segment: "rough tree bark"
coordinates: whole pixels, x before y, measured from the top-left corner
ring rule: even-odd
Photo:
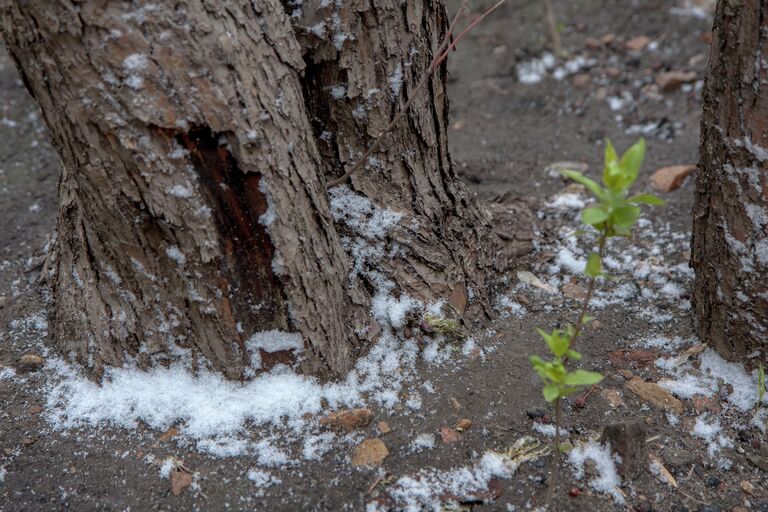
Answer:
[[[312,371],[343,373],[379,330],[370,313],[372,298],[385,280],[393,297],[406,295],[426,302],[446,297],[457,312],[488,309],[487,273],[503,268],[519,243],[497,219],[490,228],[490,212],[480,208],[455,176],[448,153],[445,67],[435,77],[367,169],[351,177],[343,193],[356,194],[402,215],[385,248],[398,256],[383,260],[375,272],[352,273],[355,262],[345,225],[334,225],[325,179],[340,175],[362,153],[408,95],[426,69],[445,31],[446,19],[442,2],[415,0],[288,1],[190,0],[151,3],[110,0],[0,0],[4,39],[33,97],[38,101],[62,161],[59,219],[47,271],[53,289],[52,337],[57,349],[84,364],[94,376],[131,358],[144,367],[186,358],[240,378],[249,364],[244,342],[252,333],[272,329],[300,331],[311,351]]]
[[[768,332],[768,170],[768,76],[768,1],[719,1],[716,13],[708,75],[704,90],[704,112],[701,128],[700,162],[696,185],[692,247],[693,266],[696,274],[694,289],[695,323],[699,336],[730,360],[746,359],[759,350],[760,362],[768,362],[765,348]]]

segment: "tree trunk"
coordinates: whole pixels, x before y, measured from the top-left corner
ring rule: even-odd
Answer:
[[[489,228],[490,212],[480,209],[453,173],[447,147],[447,103],[443,67],[366,169],[350,177],[349,184],[326,191],[326,179],[341,175],[374,139],[425,72],[445,30],[445,12],[441,2],[381,0],[278,2],[184,0],[168,3],[101,1],[0,0],[5,41],[30,91],[38,101],[62,161],[59,220],[47,270],[53,293],[52,333],[55,346],[98,376],[106,365],[121,365],[132,359],[143,367],[178,361],[209,366],[241,379],[250,365],[246,341],[253,333],[274,329],[300,332],[310,350],[310,370],[342,374],[377,333],[389,306],[447,298],[458,313],[488,310],[487,273],[507,266],[507,255],[520,244],[501,227]]]
[[[696,185],[692,248],[693,266],[696,274],[693,298],[698,335],[725,357],[732,360],[745,359],[758,351],[762,362],[767,362],[765,344],[768,333],[768,179],[768,90],[764,89],[768,75],[768,36],[768,1],[743,2],[727,0],[719,2],[716,13],[709,69],[704,91],[704,112],[701,128],[700,162]]]

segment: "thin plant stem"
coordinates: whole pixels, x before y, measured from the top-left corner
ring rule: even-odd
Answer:
[[[545,16],[551,39],[553,52],[556,58],[559,58],[562,52],[561,40],[557,25],[553,7],[551,0],[544,0],[545,12]]]
[[[569,341],[569,349],[571,349],[575,346],[576,340],[580,334],[585,319],[587,315],[589,304],[596,288],[597,278],[591,275],[589,282],[586,296],[583,302],[574,332]],[[603,231],[598,243],[598,254],[602,260],[604,255],[607,238],[607,233]],[[564,363],[567,363],[568,360],[566,355]]]
[[[414,89],[410,97],[401,107],[389,123],[378,135],[374,141],[355,164],[341,176],[328,182],[328,188],[332,188],[343,183],[353,174],[363,168],[368,160],[380,147],[384,142],[386,137],[406,114],[420,90],[424,88],[435,71],[449,55],[450,51],[455,50],[457,44],[472,28],[503,4],[507,0],[500,0],[472,22],[453,39],[453,32],[466,7],[468,0],[463,0],[446,33],[444,38],[426,72]]]

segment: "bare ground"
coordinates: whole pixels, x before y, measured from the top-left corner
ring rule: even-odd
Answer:
[[[154,509],[361,510],[374,499],[389,503],[387,483],[425,468],[446,469],[471,465],[487,450],[504,451],[525,434],[550,442],[533,429],[534,408],[549,414],[527,357],[544,349],[533,328],[552,327],[575,316],[576,301],[520,284],[510,275],[509,299],[524,304],[524,314],[507,313],[495,323],[472,328],[481,349],[441,365],[419,363],[419,377],[434,384],[434,393],[424,393],[421,409],[374,410],[374,423],[317,461],[271,471],[283,481],[260,494],[245,474],[259,463],[251,456],[216,458],[199,453],[191,444],[141,426],[132,430],[104,426],[97,430],[55,431],[45,417],[47,370],[0,380],[0,465],[6,472],[0,486],[0,510],[143,510]],[[579,0],[555,2],[567,51],[596,61],[586,69],[559,81],[550,76],[533,85],[519,83],[515,66],[538,56],[547,48],[539,2],[511,2],[469,36],[450,60],[452,151],[456,167],[484,200],[506,192],[530,199],[539,212],[540,247],[520,266],[543,278],[563,278],[568,273],[551,269],[564,242],[559,235],[579,222],[568,209],[545,206],[568,185],[545,172],[546,165],[564,160],[588,163],[590,175],[598,176],[602,139],[609,137],[625,148],[639,136],[626,131],[633,125],[647,126],[648,157],[637,188],[647,188],[650,172],[660,166],[696,162],[700,101],[695,84],[669,92],[654,91],[653,79],[662,70],[694,70],[702,78],[709,46],[701,40],[712,20],[669,14],[678,2],[652,0],[645,2]],[[606,380],[586,398],[584,408],[567,403],[565,423],[572,441],[584,440],[615,420],[641,419],[648,428],[648,451],[658,456],[676,477],[679,488],[672,488],[645,470],[624,484],[626,508],[574,478],[570,466],[562,463],[556,479],[548,475],[550,455],[522,465],[511,479],[496,481],[485,502],[460,505],[479,510],[525,510],[543,504],[550,480],[556,480],[552,510],[735,510],[738,506],[767,511],[764,473],[760,469],[766,438],[747,424],[751,416],[735,412],[716,394],[705,406],[718,410],[725,432],[735,443],[714,458],[708,455],[706,443],[690,435],[697,413],[692,400],[685,400],[678,426],[672,426],[664,412],[627,391],[618,366],[652,382],[664,376],[652,362],[611,358],[609,354],[653,334],[688,339],[692,332],[685,292],[676,296],[627,297],[595,312],[600,323],[589,328],[580,346],[585,355],[583,366],[605,372]],[[6,56],[0,60],[0,201],[5,220],[0,226],[0,301],[0,365],[14,368],[25,351],[40,352],[45,327],[34,323],[34,315],[46,311],[37,281],[46,241],[54,225],[57,158],[49,143],[41,117]],[[633,253],[627,244],[616,246],[617,253],[667,269],[687,263],[692,187],[692,182],[665,196],[670,206],[650,215],[651,223],[640,230]],[[354,442],[364,437],[381,437],[391,452],[379,469],[355,469],[349,464]],[[149,453],[158,461],[173,455],[195,474],[195,484],[174,497],[156,465],[145,462]],[[454,425],[462,417],[474,423],[458,442],[447,444],[440,441],[440,428]],[[635,53],[626,51],[623,42],[637,35],[647,35],[657,47]],[[422,433],[437,435],[435,448],[414,453],[408,446]],[[585,40],[615,34],[615,42],[590,50]],[[605,390],[616,390],[624,404],[613,407],[603,398]],[[613,111],[610,100],[627,90],[633,97]],[[679,271],[668,278],[683,287],[691,286]],[[380,436],[374,424],[387,421],[393,431]],[[717,456],[733,461],[730,470],[717,468]],[[739,487],[744,480],[754,485],[753,497]],[[637,291],[654,285],[635,278]]]

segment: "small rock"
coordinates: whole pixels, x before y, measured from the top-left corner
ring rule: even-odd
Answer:
[[[588,49],[592,49],[593,50],[601,48],[603,45],[602,41],[598,39],[591,37],[589,37],[585,39],[585,45]]]
[[[378,466],[388,456],[389,452],[386,446],[382,440],[374,438],[375,439],[366,439],[356,448],[352,459],[352,466]]]
[[[377,423],[377,427],[380,433],[385,434],[391,432],[391,429],[386,421],[380,421]]]
[[[721,507],[717,505],[701,505],[697,508],[697,512],[721,512]]]
[[[582,494],[582,490],[577,487],[572,487],[569,491],[569,495],[572,497],[577,497]]]
[[[606,75],[612,78],[617,78],[621,75],[621,71],[617,68],[613,67],[609,67],[605,69],[605,71]]]
[[[541,408],[531,408],[526,411],[529,418],[531,419],[535,419],[542,418],[547,414],[545,410]]]
[[[670,192],[679,188],[684,182],[687,177],[696,171],[696,165],[675,165],[658,169],[653,174],[650,179],[652,187],[663,192]]]
[[[621,457],[621,462],[616,466],[621,476],[632,477],[637,475],[646,470],[646,426],[642,420],[628,420],[611,424],[605,426],[600,441],[602,443],[610,443],[611,448]]]
[[[671,411],[679,414],[683,412],[683,403],[657,384],[652,382],[646,382],[636,376],[625,383],[625,388],[631,391],[642,399],[664,410]]]
[[[601,38],[601,42],[606,45],[608,45],[612,43],[616,38],[615,34],[611,33],[605,35]]]
[[[24,372],[33,372],[39,370],[44,365],[45,359],[40,355],[31,353],[27,353],[22,355],[19,360],[17,367],[18,370]]]
[[[467,430],[471,427],[472,423],[471,419],[466,418],[462,418],[457,422],[456,427],[455,427],[457,431],[462,432]]]
[[[750,482],[746,480],[740,482],[740,488],[746,493],[751,496],[755,496],[755,489],[754,485]]]
[[[36,415],[42,413],[44,409],[41,405],[34,405],[29,408],[29,413],[33,415]]]
[[[574,75],[572,79],[573,85],[578,88],[583,88],[581,89],[588,88],[591,84],[591,78],[589,74],[584,73],[580,73]]]
[[[461,436],[456,430],[446,426],[443,426],[440,430],[440,435],[443,443],[448,444],[456,442],[460,440]]]
[[[463,407],[462,406],[458,400],[453,397],[449,397],[449,400],[455,410],[459,410]]]
[[[646,48],[650,44],[651,40],[649,37],[642,35],[633,37],[625,42],[625,48],[630,51],[640,52]]]
[[[694,71],[669,71],[660,73],[656,76],[655,83],[664,91],[672,91],[680,88],[683,84],[695,81],[697,77],[697,73]]]
[[[568,283],[562,287],[562,291],[565,296],[571,299],[578,300],[584,300],[587,295],[587,290],[581,286],[577,284],[573,283]]]
[[[6,306],[8,302],[8,300],[6,296],[4,295],[0,295],[0,309]]]
[[[325,417],[320,419],[320,424],[334,429],[343,430],[349,432],[357,428],[365,427],[371,423],[373,415],[370,409],[364,408],[356,408],[331,413]]]
[[[192,483],[193,479],[192,475],[185,471],[177,469],[172,471],[170,476],[171,486],[171,491],[174,496],[179,496],[183,491],[187,487]]]
[[[692,450],[682,449],[674,447],[668,447],[662,451],[662,457],[666,466],[673,470],[676,474],[684,473],[697,461],[695,453]]]
[[[618,390],[609,388],[606,388],[601,391],[600,395],[606,402],[612,408],[617,408],[623,406],[624,402]]]
[[[716,488],[720,486],[721,482],[721,480],[716,476],[714,475],[710,475],[706,477],[705,481],[705,485],[712,488]]]

